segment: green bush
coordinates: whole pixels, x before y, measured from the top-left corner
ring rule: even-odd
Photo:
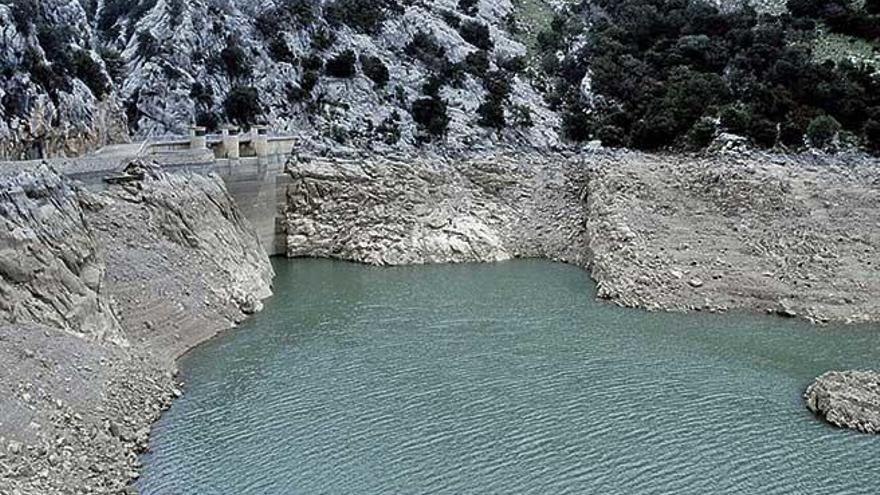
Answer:
[[[458,30],[463,39],[467,42],[478,48],[485,50],[491,50],[494,46],[488,26],[478,21],[469,20],[464,22],[460,25]]]
[[[820,115],[812,120],[807,128],[806,135],[812,146],[823,148],[827,147],[832,143],[834,139],[841,130],[841,126],[839,122],[832,117],[825,115]]]
[[[411,108],[411,112],[413,119],[419,126],[422,129],[432,136],[437,137],[445,135],[448,127],[449,121],[446,102],[438,96],[432,96],[418,99],[414,101]]]
[[[355,64],[357,58],[353,50],[347,50],[329,59],[326,64],[325,69],[326,74],[332,77],[343,78],[353,78],[356,74],[356,69]]]
[[[390,78],[389,70],[383,61],[379,57],[373,56],[366,56],[361,58],[361,64],[364,74],[375,83],[377,87],[385,87]]]
[[[224,102],[224,108],[228,120],[243,127],[249,127],[255,123],[258,116],[262,114],[258,91],[255,87],[237,86],[231,89]]]

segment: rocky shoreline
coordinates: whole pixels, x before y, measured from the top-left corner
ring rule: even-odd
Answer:
[[[628,152],[595,151],[577,155],[499,154],[483,157],[298,157],[288,163],[286,230],[288,256],[329,257],[379,265],[452,262],[485,262],[532,257],[564,261],[591,271],[600,297],[624,306],[654,310],[697,311],[755,310],[825,322],[880,322],[880,256],[880,177],[876,160],[863,157],[789,157],[770,155],[663,156]],[[272,270],[265,251],[218,177],[185,173],[169,174],[142,164],[130,170],[130,179],[98,191],[81,188],[45,166],[0,170],[0,219],[7,227],[0,234],[0,402],[0,493],[120,493],[138,474],[138,453],[146,449],[150,426],[182,391],[173,378],[175,358],[260,308],[260,300],[271,295]],[[808,404],[835,424],[873,431],[877,429],[840,411],[834,380],[831,386],[813,386],[807,396]]]
[[[122,493],[139,473],[139,454],[147,449],[150,426],[181,392],[181,385],[174,380],[174,358],[259,309],[261,299],[271,295],[272,267],[254,232],[239,213],[219,178],[189,174],[167,174],[148,166],[129,170],[131,180],[94,192],[75,185],[46,166],[30,170],[0,171],[0,221],[7,227],[0,232],[0,288],[4,303],[0,308],[0,484],[3,494],[96,493]]]
[[[739,309],[802,317],[815,322],[880,322],[880,254],[880,171],[877,160],[861,156],[787,157],[774,154],[690,156],[601,151],[577,155],[500,155],[489,158],[311,158],[291,161],[288,168],[293,180],[288,193],[288,256],[328,257],[381,265],[439,262],[493,261],[518,257],[539,257],[568,262],[589,270],[598,285],[599,297],[623,306],[653,310],[718,312]]]

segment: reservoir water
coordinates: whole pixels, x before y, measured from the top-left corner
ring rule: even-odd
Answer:
[[[585,271],[544,261],[514,261],[501,264],[380,268],[320,260],[277,261],[276,293],[263,313],[189,353],[180,364],[187,391],[155,426],[139,487],[144,494],[244,495],[249,494],[714,494],[876,494],[880,489],[880,438],[836,429],[816,419],[804,408],[801,394],[814,377],[829,369],[877,367],[880,356],[880,328],[816,327],[801,322],[748,314],[663,314],[623,309],[595,301],[594,287]]]

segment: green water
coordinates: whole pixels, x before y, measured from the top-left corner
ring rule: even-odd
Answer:
[[[277,295],[253,320],[191,352],[181,364],[188,391],[156,425],[139,488],[146,494],[702,494],[875,494],[880,492],[880,438],[835,429],[814,418],[803,406],[801,393],[815,376],[829,369],[877,367],[880,349],[879,328],[814,327],[800,322],[754,315],[660,314],[622,309],[594,301],[594,287],[585,272],[569,266],[534,260],[482,265],[377,268],[327,261],[277,261]]]

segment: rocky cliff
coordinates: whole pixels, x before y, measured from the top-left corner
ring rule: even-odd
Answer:
[[[455,1],[279,0],[264,2],[245,0],[109,0],[95,3],[83,0],[5,0],[0,9],[0,156],[11,157],[72,154],[110,141],[185,132],[194,122],[214,128],[227,121],[242,124],[265,121],[279,131],[295,132],[312,141],[408,148],[421,141],[436,139],[426,127],[449,121],[442,140],[446,146],[524,142],[543,146],[556,144],[559,118],[542,99],[525,68],[525,33],[532,29],[510,0]],[[501,132],[480,121],[501,118],[512,124]],[[479,107],[490,100],[495,103],[483,118],[476,114]]]
[[[125,182],[94,193],[74,185],[49,168],[4,167],[0,179],[0,220],[7,228],[0,230],[0,296],[4,305],[0,310],[0,483],[1,493],[118,493],[137,472],[137,453],[146,448],[150,425],[179,391],[173,379],[173,357],[260,309],[260,300],[271,294],[272,268],[252,229],[238,211],[218,177],[186,174],[167,175],[154,167],[134,166]]]
[[[765,155],[726,155],[710,157],[682,157],[622,152],[596,152],[572,157],[515,155],[491,160],[432,158],[401,160],[382,158],[310,159],[289,163],[293,184],[289,190],[288,249],[289,256],[326,256],[377,264],[488,261],[518,257],[547,257],[589,268],[597,283],[599,296],[625,306],[650,309],[723,311],[744,308],[821,321],[863,322],[880,320],[880,306],[877,302],[880,238],[875,230],[865,228],[879,223],[877,162],[860,156],[824,158]]]
[[[312,256],[329,257],[382,265],[441,262],[477,262],[507,260],[516,257],[545,257],[584,266],[589,263],[585,204],[581,201],[588,175],[575,162],[561,157],[534,158],[526,161],[513,156],[488,159],[382,159],[302,160],[290,163],[289,170],[294,182],[289,186],[287,223],[289,256]]]

